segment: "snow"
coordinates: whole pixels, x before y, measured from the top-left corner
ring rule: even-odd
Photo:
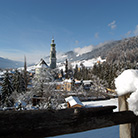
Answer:
[[[49,67],[44,64],[39,64],[35,67],[38,68],[47,68]]]
[[[4,75],[4,72],[0,72],[0,76]]]
[[[97,57],[99,58],[88,59],[90,60],[85,60],[83,61],[83,65],[86,67],[93,67],[95,63],[100,62],[101,62],[101,63],[105,61],[105,59],[101,59],[101,57]]]
[[[48,66],[44,60],[42,58],[40,61],[36,66],[36,68],[48,68]]]
[[[122,74],[118,76],[115,80],[116,91],[119,96],[129,93],[132,93],[128,99],[127,100],[129,106],[129,110],[132,110],[137,116],[138,114],[138,70],[130,69],[129,70],[125,70]]]
[[[72,81],[72,79],[65,79],[64,82],[66,82],[71,83]]]
[[[79,133],[69,134],[63,135],[52,137],[50,138],[119,138],[119,126],[112,126],[114,127],[109,127],[100,129],[92,130]],[[115,99],[105,100],[99,101],[83,102],[84,105],[87,106],[91,107],[96,106],[104,106],[113,105],[118,106],[118,100],[116,97]],[[119,110],[118,109],[118,108],[114,110],[114,112]]]
[[[137,90],[129,96],[131,97],[127,99],[127,101],[129,104],[129,109],[135,113],[135,115],[138,115],[138,90]]]
[[[88,60],[78,61],[70,62],[71,65],[74,70],[77,64],[80,69],[81,65],[82,64],[87,68],[92,68],[93,67],[95,63],[100,62],[101,63],[107,60],[100,58],[102,57],[97,57],[99,58],[93,58]],[[57,63],[57,65],[60,70],[63,69],[64,72],[65,70],[65,64],[59,63]]]
[[[115,80],[116,91],[119,96],[132,92],[136,91],[138,87],[138,70],[134,70],[130,69],[129,70],[125,70],[122,74],[118,76]]]
[[[97,101],[92,101],[88,102],[90,101],[86,102],[82,102],[85,106],[90,107],[104,106],[115,106],[113,105],[117,106],[116,110],[115,108],[114,111],[114,112],[118,111],[118,102],[118,98],[114,98],[114,99],[105,100]]]
[[[86,85],[91,84],[93,82],[90,80],[83,80],[83,84]]]
[[[70,102],[68,103],[72,106],[71,107],[77,104],[82,105],[80,106],[84,106],[78,98],[79,97],[72,96],[68,96],[70,97],[65,98],[65,101],[68,102]]]

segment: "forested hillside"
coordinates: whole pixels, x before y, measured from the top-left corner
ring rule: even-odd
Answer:
[[[80,76],[84,79],[92,79],[94,75],[94,78],[102,82],[102,84],[103,84],[110,88],[115,89],[114,80],[115,78],[125,70],[128,69],[137,69],[138,67],[137,63],[138,59],[138,37],[136,36],[134,37],[133,37],[117,41],[111,42],[107,44],[84,55],[81,55],[85,57],[89,58],[87,59],[99,56],[106,59],[106,62],[100,63],[96,63],[92,69],[89,69],[89,70],[84,67],[76,74],[75,74],[80,80]]]
[[[105,43],[103,46],[96,48],[90,52],[77,57],[76,59],[79,60],[79,59],[82,60],[86,59],[85,60],[98,57],[99,56],[103,57],[101,58],[106,58],[107,60],[107,62],[114,62],[118,60],[120,61],[121,60],[126,61],[128,60],[132,62],[136,61],[138,58],[138,36],[134,36],[136,37],[132,37],[121,40],[109,42]]]
[[[138,37],[133,37],[131,38],[125,39],[121,41],[119,41],[121,42],[116,44],[118,45],[116,45],[110,49],[110,50],[107,54],[107,62],[112,62],[110,63],[121,61],[127,62],[125,61],[130,61],[131,63],[136,62],[138,61]]]

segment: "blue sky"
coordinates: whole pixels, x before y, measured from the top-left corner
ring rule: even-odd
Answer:
[[[25,54],[29,63],[38,61],[42,57],[49,55],[52,36],[55,38],[56,48],[57,52],[65,52],[79,47],[81,48],[86,47],[91,45],[94,46],[98,45],[99,43],[103,43],[112,40],[117,40],[133,36],[138,35],[138,0],[0,0],[0,57],[3,57],[15,60],[23,61],[23,60]]]

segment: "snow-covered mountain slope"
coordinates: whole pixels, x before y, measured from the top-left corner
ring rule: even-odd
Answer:
[[[75,69],[76,65],[79,67],[81,67],[81,63],[82,64],[87,68],[92,68],[93,67],[95,63],[101,63],[107,60],[103,59],[100,58],[102,57],[96,57],[98,58],[91,58],[93,59],[78,61],[80,60],[76,61],[69,61],[69,68],[71,68]],[[64,72],[65,70],[65,62],[63,63],[59,62],[58,64],[57,62],[57,67],[61,70],[62,68]]]

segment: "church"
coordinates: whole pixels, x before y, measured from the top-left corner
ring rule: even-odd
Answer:
[[[44,59],[41,59],[39,63],[35,66],[35,74],[38,75],[42,73],[42,71],[44,71],[45,70],[49,75],[48,71],[49,73],[51,69],[55,69],[56,67],[56,59],[57,61],[56,56],[56,48],[55,47],[56,45],[54,41],[56,40],[52,39],[51,45],[50,56],[50,65],[48,66],[46,62],[45,63]]]
[[[50,67],[51,69],[55,69],[56,67],[56,49],[55,48],[56,44],[54,43],[54,39],[52,39],[51,47],[50,56]]]

